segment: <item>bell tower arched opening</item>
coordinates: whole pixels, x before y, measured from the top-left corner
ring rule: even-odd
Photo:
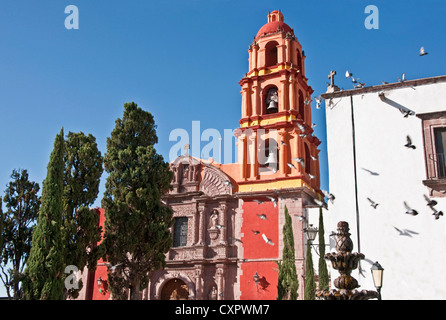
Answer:
[[[271,41],[267,43],[265,47],[265,67],[270,67],[276,65],[278,62],[278,51],[277,46],[279,45],[278,42],[274,41]]]
[[[276,86],[272,85],[267,87],[263,90],[263,100],[262,98],[263,104],[263,114],[268,114],[277,113],[279,108],[278,89]]]

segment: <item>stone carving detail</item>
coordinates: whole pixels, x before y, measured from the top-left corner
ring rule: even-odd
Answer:
[[[200,184],[199,190],[203,192],[207,195],[212,197],[218,195],[231,195],[233,192],[231,185],[225,182],[230,181],[228,176],[216,167],[210,165],[206,165],[204,169],[203,178]]]

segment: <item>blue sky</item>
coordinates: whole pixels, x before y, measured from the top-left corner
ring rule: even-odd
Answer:
[[[135,0],[70,0],[12,1],[0,0],[0,195],[5,190],[13,168],[27,169],[31,179],[42,185],[55,136],[60,130],[89,133],[95,136],[101,153],[106,153],[106,139],[113,129],[115,120],[122,115],[124,103],[133,101],[154,115],[159,139],[157,149],[167,160],[170,148],[177,142],[168,140],[170,132],[178,127],[191,131],[192,121],[200,121],[201,130],[213,128],[223,133],[223,129],[236,129],[241,115],[241,99],[239,81],[248,70],[248,47],[257,32],[267,21],[268,11],[279,9],[283,12],[286,23],[292,27],[306,54],[306,74],[315,96],[325,92],[330,70],[337,70],[336,84],[343,89],[352,89],[352,83],[343,77],[347,69],[368,86],[380,84],[382,80],[395,83],[403,72],[411,79],[444,75],[446,68],[446,21],[446,3],[442,0],[406,1],[358,0],[321,1],[281,0],[171,0],[167,1]],[[328,167],[326,154],[325,111],[315,109],[313,104],[313,122],[318,123],[314,133],[320,139],[322,187],[328,189]],[[67,5],[76,5],[79,10],[79,30],[66,30],[64,23],[67,16],[64,11]],[[375,5],[379,10],[379,29],[369,30],[364,27],[366,5]],[[420,58],[417,51],[424,45],[429,55]],[[105,174],[97,203],[98,207],[104,190]]]

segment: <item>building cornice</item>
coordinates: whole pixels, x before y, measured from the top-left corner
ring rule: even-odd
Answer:
[[[349,96],[385,91],[402,88],[419,86],[424,85],[443,82],[446,82],[446,75],[441,76],[412,80],[408,80],[401,82],[392,83],[373,86],[356,89],[344,90],[321,94],[321,97],[325,99],[339,98]]]

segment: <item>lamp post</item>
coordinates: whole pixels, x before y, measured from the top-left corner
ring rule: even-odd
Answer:
[[[316,246],[313,245],[313,241],[314,241],[318,232],[319,231],[317,227],[313,227],[311,223],[308,227],[303,229],[306,235],[310,245],[312,246],[318,255],[319,255],[319,253]]]
[[[378,295],[378,300],[381,300],[381,290],[383,282],[383,272],[384,270],[381,265],[377,262],[376,262],[372,265],[371,270],[372,276],[375,288],[377,289]]]

